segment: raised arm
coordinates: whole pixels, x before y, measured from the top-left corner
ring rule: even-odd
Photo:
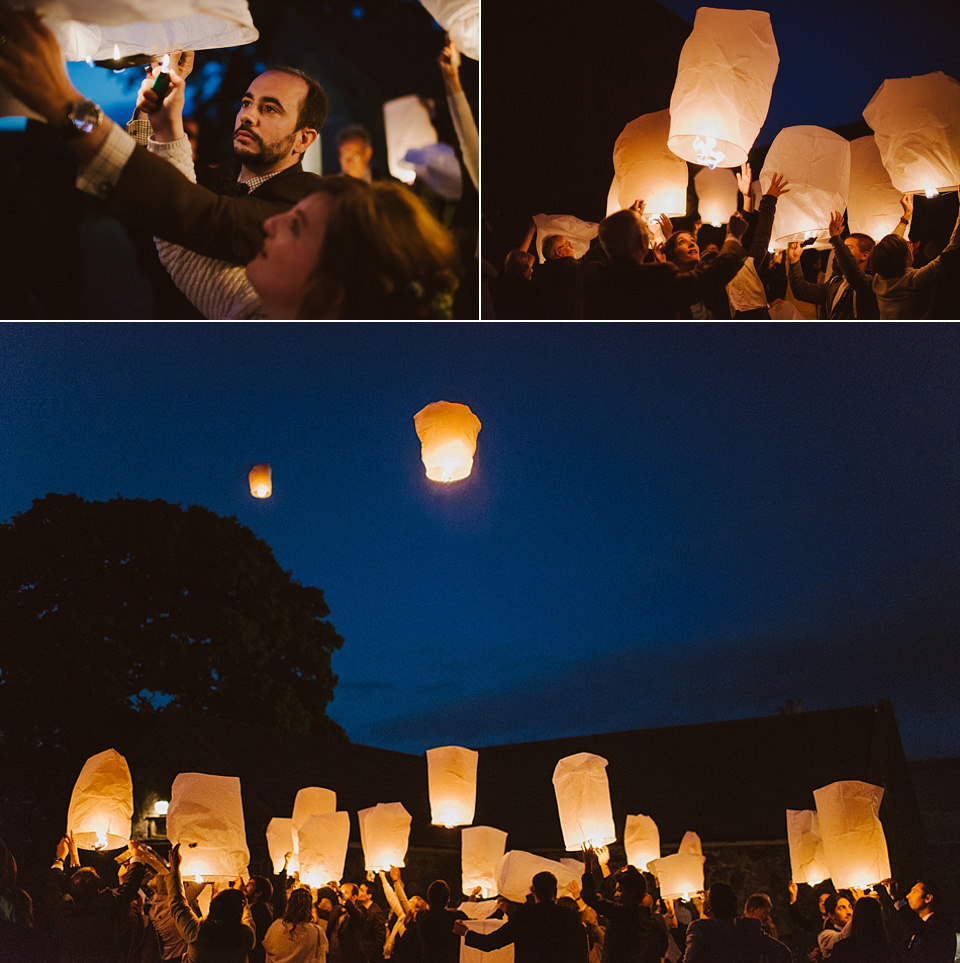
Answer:
[[[460,54],[448,35],[446,44],[438,60],[446,88],[448,103],[460,146],[464,165],[475,187],[479,189],[479,139],[477,126],[459,78]]]
[[[903,210],[903,215],[894,229],[893,233],[901,237],[904,237],[906,229],[912,218],[914,206],[913,194],[903,194],[900,200],[900,203]]]
[[[826,283],[810,283],[804,278],[800,267],[801,247],[799,242],[790,242],[787,249],[788,271],[788,280],[795,297],[806,302],[820,305],[825,303],[826,297]]]
[[[790,191],[785,178],[778,174],[774,174],[768,191],[761,198],[759,206],[759,215],[752,243],[748,255],[753,258],[755,264],[759,269],[767,255],[774,222],[778,197]]]

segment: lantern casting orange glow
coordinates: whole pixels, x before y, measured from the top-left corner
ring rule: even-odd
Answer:
[[[270,497],[272,493],[272,479],[271,468],[269,464],[263,464],[254,466],[249,473],[249,482],[251,494],[255,497],[261,499]]]
[[[482,424],[467,405],[442,401],[437,401],[426,406],[414,416],[416,431],[422,445],[422,460],[425,466],[427,478],[433,481],[449,483],[464,479],[470,475],[476,450],[476,439]]]

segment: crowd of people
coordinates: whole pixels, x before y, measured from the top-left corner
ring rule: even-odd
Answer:
[[[50,134],[68,143],[80,161],[76,187],[102,200],[105,210],[127,224],[156,237],[160,260],[179,289],[205,319],[452,318],[458,288],[465,284],[468,303],[476,274],[475,237],[460,244],[440,220],[448,213],[442,197],[450,172],[437,173],[438,193],[430,187],[430,164],[423,166],[423,187],[415,191],[390,177],[371,177],[369,134],[359,126],[348,127],[339,141],[342,174],[324,177],[303,170],[303,157],[319,136],[327,116],[327,97],[320,83],[299,68],[273,67],[251,80],[237,113],[232,146],[237,175],[198,185],[184,111],[186,81],[194,65],[191,51],[172,51],[166,92],[156,86],[162,67],[155,64],[142,85],[132,123],[125,132],[70,83],[54,34],[35,12],[0,9],[0,80],[29,110],[47,122]],[[478,131],[459,81],[459,54],[449,41],[439,62],[467,174],[476,181],[478,173]],[[458,161],[444,156],[460,183]]]
[[[554,233],[541,238],[542,262],[528,250],[537,228],[533,220],[518,247],[507,253],[502,272],[488,270],[485,317],[504,319],[652,319],[895,320],[954,319],[960,311],[960,216],[947,243],[905,239],[913,216],[913,195],[901,197],[903,214],[893,233],[877,240],[863,233],[848,233],[843,212],[833,212],[828,227],[830,254],[811,247],[810,241],[790,241],[785,250],[770,251],[777,199],[792,189],[781,175],[773,174],[769,188],[753,211],[752,174],[747,163],[737,177],[744,212],[733,215],[723,234],[691,217],[673,223],[664,215],[644,217],[644,200],[604,218],[588,249],[578,258],[570,238]]]
[[[796,955],[779,939],[770,894],[754,892],[741,904],[733,887],[719,880],[691,900],[662,899],[655,876],[628,865],[611,874],[607,849],[585,850],[582,880],[568,882],[558,898],[558,878],[549,871],[534,874],[525,903],[480,899],[479,888],[455,909],[447,881],[433,880],[422,896],[407,893],[399,868],[367,874],[358,883],[333,881],[314,889],[284,871],[272,877],[255,875],[218,885],[183,879],[179,844],[170,849],[168,862],[137,840],[116,858],[118,886],[109,888],[92,866],[83,866],[71,834],[61,839],[36,899],[20,886],[15,856],[0,839],[0,963],[259,963],[458,963],[462,946],[485,952],[512,945],[515,963],[786,963],[799,958],[840,963],[954,963],[956,936],[936,882],[924,876],[895,901],[890,880],[867,893],[821,887],[818,913],[806,915],[800,906],[798,885],[789,882],[789,925],[811,940],[812,952],[801,946]],[[499,919],[497,927],[471,927],[472,919]]]

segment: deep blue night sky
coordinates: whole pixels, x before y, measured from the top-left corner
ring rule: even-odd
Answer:
[[[580,325],[402,324],[7,324],[0,326],[1,520],[8,519],[48,492],[75,492],[85,498],[138,497],[201,505],[251,526],[300,581],[323,588],[345,646],[333,661],[341,680],[330,713],[355,741],[416,752],[450,742],[468,745],[769,714],[790,698],[813,710],[892,698],[909,757],[960,755],[957,626],[960,622],[960,447],[959,330],[955,324]],[[473,477],[443,489],[424,478],[412,415],[439,399],[467,403],[483,422]],[[245,473],[258,462],[272,463],[275,495],[265,502],[249,496]]]

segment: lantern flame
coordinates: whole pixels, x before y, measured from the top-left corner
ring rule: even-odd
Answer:
[[[113,59],[118,61],[120,58],[120,53],[118,44],[115,43],[113,50]]]
[[[106,830],[101,827],[96,829],[96,840],[94,846],[94,851],[101,851],[107,848],[107,835]]]
[[[694,138],[693,147],[697,155],[697,162],[705,165],[712,171],[726,156],[724,152],[716,150],[717,142],[717,138],[710,136],[705,137],[697,136]]]
[[[932,187],[927,187],[924,191],[925,196],[928,198],[933,198],[939,196],[939,192],[936,188]]]
[[[194,881],[198,884],[202,884],[204,881],[203,877],[201,874],[197,873],[194,878]]]
[[[168,53],[163,56],[160,66],[161,72],[168,72],[170,65],[170,54]]]

